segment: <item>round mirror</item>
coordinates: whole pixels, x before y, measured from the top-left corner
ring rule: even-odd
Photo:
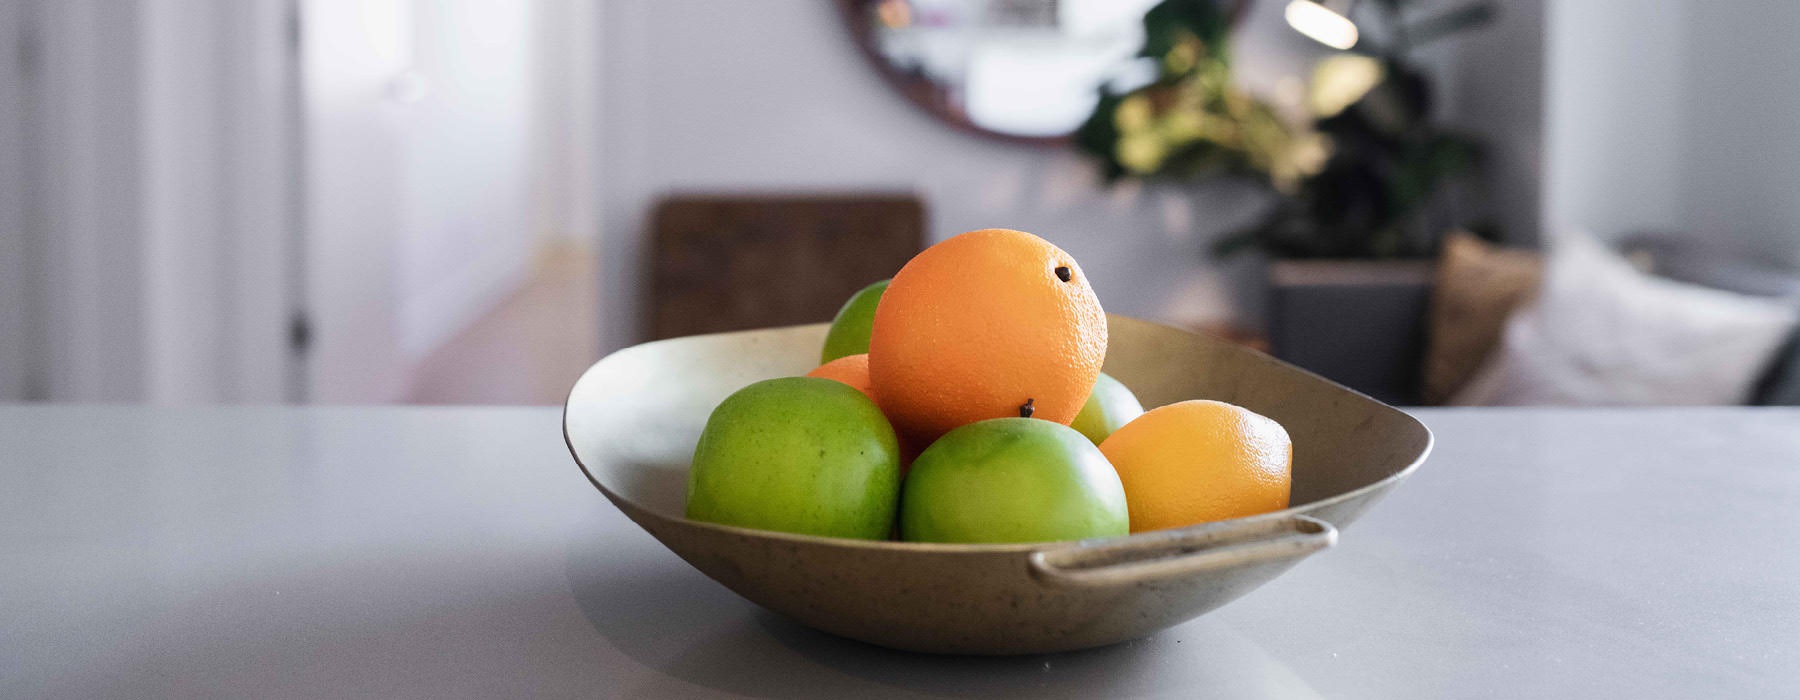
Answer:
[[[1157,74],[1155,63],[1137,56],[1145,41],[1144,14],[1163,0],[838,0],[859,46],[882,74],[912,102],[957,128],[1015,141],[1061,143],[1092,114],[1102,84],[1123,92],[1153,80]],[[1248,0],[1217,0],[1225,15],[1235,22]]]

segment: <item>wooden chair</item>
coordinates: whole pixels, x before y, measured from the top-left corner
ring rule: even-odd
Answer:
[[[924,245],[924,209],[921,200],[911,194],[856,194],[846,195],[681,195],[660,200],[652,218],[653,241],[650,248],[647,335],[653,339],[744,329],[828,321],[853,293],[871,283],[891,276]]]

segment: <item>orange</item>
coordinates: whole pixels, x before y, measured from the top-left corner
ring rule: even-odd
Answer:
[[[892,280],[876,308],[870,343],[870,373],[881,406],[901,434],[922,445],[957,427],[985,419],[1021,416],[1021,405],[1032,404],[1031,416],[1067,425],[1075,418],[1093,387],[1105,355],[1107,336],[1106,317],[1081,268],[1067,252],[1027,232],[988,228],[962,234],[927,248],[906,264]]]
[[[1215,401],[1190,400],[1153,409],[1116,430],[1099,447],[1118,472],[1127,496],[1132,533],[1260,514],[1287,508],[1290,496],[1292,444],[1286,431],[1278,422],[1238,406]]]
[[[838,358],[809,371],[806,376],[834,380],[848,385],[856,389],[874,401],[875,395],[870,381],[869,354],[856,354]]]
[[[805,376],[830,379],[849,385],[874,400],[874,394],[870,379],[868,354],[856,354],[842,357],[819,366]],[[924,449],[917,442],[901,436],[899,440],[902,474],[909,468],[911,463]]]

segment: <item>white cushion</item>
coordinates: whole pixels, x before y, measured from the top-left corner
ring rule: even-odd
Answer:
[[[1771,300],[1671,281],[1642,273],[1585,233],[1565,234],[1552,249],[1543,287],[1535,299],[1509,318],[1500,347],[1450,403],[1458,405],[1725,405],[1745,403],[1755,383],[1796,321],[1791,307]]]

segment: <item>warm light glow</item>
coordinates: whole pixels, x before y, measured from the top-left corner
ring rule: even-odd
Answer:
[[[1385,79],[1385,69],[1379,60],[1370,57],[1352,54],[1340,54],[1326,58],[1318,63],[1314,70],[1307,102],[1313,116],[1318,117],[1334,116],[1361,99]]]
[[[1358,31],[1354,23],[1347,18],[1311,0],[1293,0],[1285,7],[1285,19],[1295,30],[1325,45],[1342,50],[1351,48],[1358,40]]]
[[[903,29],[912,25],[912,9],[907,0],[884,0],[877,5],[876,12],[882,24],[891,29]]]

